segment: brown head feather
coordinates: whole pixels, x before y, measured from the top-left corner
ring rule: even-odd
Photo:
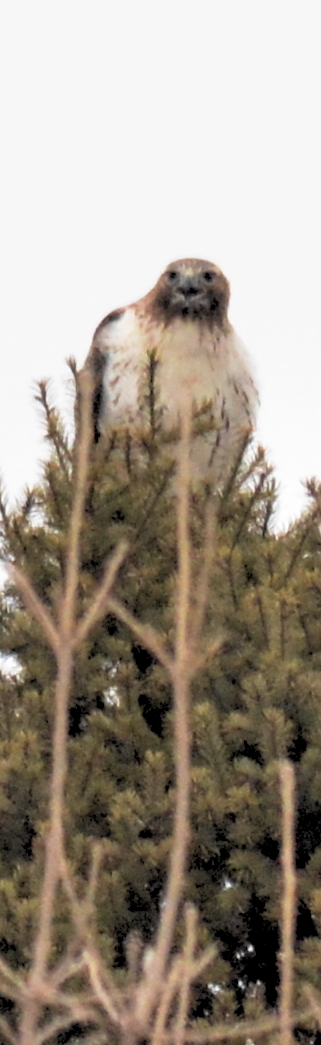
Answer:
[[[160,278],[153,289],[137,303],[139,310],[147,311],[158,321],[166,325],[176,317],[185,318],[203,322],[210,327],[216,326],[226,330],[229,326],[227,316],[230,292],[229,284],[226,278],[218,267],[211,263],[200,259],[182,259],[170,264]]]

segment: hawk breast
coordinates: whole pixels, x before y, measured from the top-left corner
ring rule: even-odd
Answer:
[[[212,430],[201,436],[194,436],[192,450],[192,470],[194,478],[222,479],[233,462],[247,431],[251,428],[257,397],[248,366],[245,349],[230,325],[225,333],[219,328],[210,329],[206,324],[176,317],[166,326],[141,313],[133,305],[114,316],[97,333],[95,342],[105,358],[100,430],[116,428],[128,429],[132,435],[148,423],[147,392],[150,358],[154,359],[155,389],[156,402],[165,430],[177,426],[185,404],[189,401],[197,411],[203,404],[211,402],[210,415]]]

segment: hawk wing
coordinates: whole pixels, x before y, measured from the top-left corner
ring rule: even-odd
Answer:
[[[107,375],[109,359],[109,345],[113,338],[113,324],[117,322],[121,316],[125,311],[125,309],[119,309],[111,312],[101,321],[94,334],[92,344],[85,365],[90,368],[93,380],[93,400],[92,413],[94,441],[97,443],[102,433],[102,421],[106,414],[108,401],[107,390]]]

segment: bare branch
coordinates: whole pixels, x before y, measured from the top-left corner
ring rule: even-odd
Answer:
[[[200,1030],[196,1027],[187,1028],[184,1035],[186,1045],[207,1045],[212,1042],[222,1043],[226,1041],[231,1041],[242,1038],[245,1041],[252,1039],[256,1040],[262,1036],[275,1032],[277,1033],[279,1029],[279,1018],[277,1014],[272,1014],[257,1020],[250,1021],[241,1019],[233,1025],[229,1025],[225,1022],[220,1024],[216,1023],[215,1027],[211,1028],[210,1027]],[[301,1024],[311,1016],[311,1008],[299,1011],[293,1011],[291,1017],[291,1024],[294,1026],[299,1023]],[[162,1043],[168,1045],[175,1044],[175,1025],[162,1034]]]
[[[188,633],[191,589],[191,551],[189,529],[189,495],[190,481],[189,460],[191,421],[191,412],[188,408],[182,420],[182,433],[178,480],[177,518],[178,566],[177,593],[177,611],[175,653],[174,662],[169,665],[174,695],[174,739],[176,782],[176,795],[173,840],[170,857],[168,879],[151,968],[147,972],[146,983],[137,996],[137,1014],[144,1027],[148,1021],[155,999],[164,980],[166,966],[172,943],[179,905],[182,899],[184,888],[184,876],[189,838],[190,751],[190,738],[188,712],[190,679],[193,670],[189,654],[189,637]]]
[[[15,990],[17,995],[24,988],[24,982],[22,978],[15,972],[11,968],[5,961],[2,957],[0,960],[0,972],[4,978],[4,979],[9,981],[10,991]],[[13,994],[10,994],[11,997],[17,996]]]
[[[34,1040],[33,1045],[43,1045],[51,1039],[61,1030],[65,1031],[76,1022],[83,1022],[87,1023],[94,1022],[96,1015],[92,1010],[86,1010],[79,1002],[75,995],[72,1011],[68,1014],[58,1015],[54,1017],[42,1026],[40,1030],[36,1034]]]
[[[262,1035],[270,1033],[278,1030],[278,1017],[275,1015],[271,1015],[259,1021],[245,1021],[240,1019],[234,1026],[227,1025],[226,1022],[220,1024],[216,1023],[215,1027],[211,1028],[206,1028],[202,1031],[193,1027],[186,1029],[184,1037],[186,1045],[189,1043],[192,1045],[206,1045],[211,1042],[222,1043],[236,1039],[244,1041],[251,1038],[255,1040]],[[175,1045],[175,1026],[162,1034],[162,1043],[166,1043],[166,1045]]]
[[[168,654],[162,641],[157,632],[149,624],[141,624],[135,617],[121,602],[117,597],[112,596],[108,598],[108,609],[120,620],[127,625],[136,637],[141,641],[143,646],[151,651],[172,677],[173,663],[174,663],[170,654]]]
[[[184,666],[189,645],[189,636],[188,632],[191,589],[191,571],[192,561],[189,528],[190,480],[190,463],[189,459],[191,440],[191,410],[188,404],[182,418],[181,437],[178,477],[177,528],[178,565],[177,608],[175,658],[177,665]]]
[[[94,990],[94,994],[112,1019],[119,1025],[120,1021],[121,1001],[121,995],[116,989],[112,980],[103,967],[100,956],[95,946],[89,925],[90,907],[88,903],[88,895],[81,904],[78,899],[70,871],[64,853],[61,853],[60,862],[61,877],[70,902],[73,919],[79,941],[83,945],[82,956],[83,963],[88,969],[91,982]],[[89,885],[92,896],[95,886],[95,881],[98,870],[98,846],[96,860],[95,860]]]
[[[7,1020],[2,1016],[0,1016],[0,1029],[4,1035],[9,1045],[18,1045],[18,1037],[13,1033],[12,1029],[9,1025]],[[5,1043],[2,1044],[5,1045]]]
[[[51,943],[52,923],[56,890],[60,875],[60,861],[63,848],[63,821],[64,791],[67,768],[67,705],[72,665],[70,646],[66,643],[66,648],[60,647],[58,662],[58,670],[55,699],[56,714],[54,728],[52,773],[50,795],[50,819],[45,851],[45,865],[41,893],[39,917],[39,926],[34,945],[34,955],[29,980],[29,995],[26,999],[22,1022],[21,1045],[33,1045],[39,1010],[38,987],[45,978]]]
[[[195,908],[191,904],[187,904],[185,909],[186,939],[181,961],[182,971],[182,975],[180,985],[178,1011],[176,1021],[176,1032],[175,1045],[183,1045],[184,1039],[184,1034],[188,1013],[190,993],[193,971],[193,960],[196,944],[197,913]]]
[[[40,625],[46,637],[56,656],[58,655],[59,643],[58,631],[51,618],[46,608],[39,598],[35,590],[28,579],[25,573],[16,566],[9,566],[8,564],[7,568],[12,577],[15,584],[20,591],[27,608]]]
[[[50,989],[54,990],[67,982],[72,977],[83,970],[85,966],[83,955],[75,956],[76,946],[76,940],[73,939],[70,949],[58,965],[55,966],[54,970],[50,972],[50,977],[46,979],[46,983],[49,983]]]
[[[100,586],[88,610],[84,616],[79,622],[75,630],[73,641],[73,648],[78,647],[86,637],[89,631],[106,612],[108,597],[114,583],[117,573],[125,558],[128,551],[128,543],[124,541],[118,545],[106,566],[104,577]]]
[[[45,850],[45,863],[40,902],[39,925],[34,944],[34,954],[28,982],[28,993],[24,1008],[21,1031],[21,1045],[33,1045],[39,1014],[39,987],[45,979],[51,944],[53,912],[56,892],[61,873],[61,864],[64,849],[63,832],[64,795],[67,770],[68,701],[73,667],[72,639],[75,617],[75,603],[79,577],[80,536],[86,491],[90,440],[91,382],[89,374],[83,373],[81,382],[82,402],[80,433],[77,457],[75,492],[69,532],[65,590],[62,600],[57,644],[55,649],[58,669],[55,693],[55,718],[52,751],[52,768],[50,792],[50,818]],[[37,599],[33,606],[39,611]]]
[[[281,963],[280,1023],[280,1035],[283,1045],[293,1045],[292,1026],[293,976],[295,915],[295,898],[296,882],[294,856],[295,849],[294,840],[294,797],[295,781],[293,767],[289,761],[284,760],[279,764],[282,810],[282,851],[283,893],[281,931],[282,938],[280,959]]]
[[[98,885],[98,880],[99,872],[104,854],[104,849],[103,844],[99,841],[93,842],[91,863],[86,900],[86,904],[88,911],[92,913],[96,893]]]
[[[100,964],[97,960],[97,955],[88,950],[84,951],[84,957],[88,966],[91,983],[94,993],[100,1002],[104,1010],[118,1027],[121,1020],[121,1012],[114,1003],[111,995],[105,988],[100,976],[99,965]]]
[[[155,1019],[154,1029],[151,1040],[151,1045],[160,1045],[164,1036],[165,1026],[170,1010],[172,1002],[177,992],[182,974],[182,961],[180,956],[173,961],[162,987],[160,998]],[[175,1030],[174,1039],[176,1043],[176,1037],[177,1029],[175,1020]]]
[[[203,561],[197,586],[193,619],[191,623],[191,638],[194,650],[202,630],[208,599],[209,582],[214,550],[214,501],[211,497],[206,505],[204,532],[204,540]]]

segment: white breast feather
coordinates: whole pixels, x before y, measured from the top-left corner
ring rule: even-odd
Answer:
[[[215,421],[215,431],[193,439],[192,456],[192,471],[195,478],[210,477],[216,481],[223,479],[236,456],[245,435],[253,423],[257,404],[257,393],[251,377],[245,347],[231,326],[227,334],[191,320],[176,318],[166,328],[154,322],[146,323],[137,313],[134,307],[129,307],[119,318],[102,328],[97,339],[98,346],[107,353],[107,364],[105,372],[105,415],[102,419],[102,428],[120,426],[131,430],[143,422],[140,410],[142,399],[142,387],[146,381],[148,352],[155,350],[158,363],[156,374],[157,405],[161,408],[164,428],[178,424],[184,404],[189,398],[197,408],[210,399],[213,404],[212,415]]]

